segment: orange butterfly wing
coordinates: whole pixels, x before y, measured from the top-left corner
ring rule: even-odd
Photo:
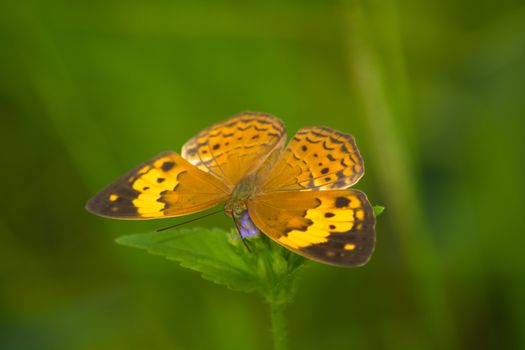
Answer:
[[[182,156],[200,169],[215,175],[232,188],[248,175],[256,171],[273,152],[280,152],[284,146],[286,135],[284,124],[277,118],[268,114],[251,112],[243,112],[225,121],[216,124],[204,130],[185,144],[182,149]]]
[[[256,193],[248,202],[249,215],[257,227],[276,242],[297,253],[306,257],[326,263],[341,266],[360,266],[368,261],[375,247],[375,219],[372,208],[365,194],[357,190],[346,189],[359,180],[364,172],[364,164],[352,136],[327,128],[309,127],[299,130],[267,175],[260,178]]]
[[[365,194],[359,191],[348,189],[349,190],[276,192],[258,196],[248,202],[249,215],[257,227],[276,242],[297,253],[314,260],[338,266],[359,266],[365,264],[369,259],[373,252],[375,244],[375,219],[373,210]]]
[[[261,192],[270,192],[276,190],[319,190],[348,188],[357,182],[364,173],[364,165],[353,136],[328,128],[320,127],[307,127],[299,130],[290,142],[268,176],[260,181]]]
[[[146,219],[178,216],[198,212],[212,207],[223,201],[229,196],[231,189],[213,175],[202,171],[174,152],[168,152],[160,155],[147,162],[140,165],[103,190],[88,202],[86,207],[90,212],[102,216],[121,219]]]

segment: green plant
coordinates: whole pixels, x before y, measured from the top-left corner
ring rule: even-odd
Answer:
[[[168,231],[128,235],[118,238],[116,243],[137,248],[144,249],[153,254],[163,256],[170,260],[179,262],[181,266],[200,272],[203,278],[224,285],[233,290],[247,292],[256,292],[261,295],[270,306],[274,346],[276,350],[286,349],[287,339],[284,312],[286,305],[291,302],[294,292],[297,273],[305,263],[306,259],[274,243],[267,236],[262,235],[246,238],[250,251],[244,245],[238,234],[235,230],[227,231],[215,228],[211,229],[199,228],[188,228],[174,231]],[[377,217],[385,208],[380,206],[374,206],[374,212]]]

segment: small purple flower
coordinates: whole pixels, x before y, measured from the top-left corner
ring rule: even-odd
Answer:
[[[248,213],[248,211],[244,211],[241,216],[240,223],[240,234],[242,238],[251,237],[260,234],[260,231],[253,222],[250,217]]]

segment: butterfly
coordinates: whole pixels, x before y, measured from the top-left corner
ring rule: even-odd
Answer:
[[[375,244],[375,218],[372,206],[363,192],[350,188],[364,175],[364,165],[353,136],[325,127],[305,127],[299,130],[286,146],[286,133],[284,123],[276,117],[265,113],[243,112],[204,130],[183,145],[181,154],[168,151],[138,166],[104,189],[88,202],[86,208],[96,215],[120,219],[150,219],[174,217],[195,213],[223,204],[225,213],[233,218],[241,236],[250,236],[260,231],[282,246],[298,254],[317,261],[338,266],[361,266],[370,260]]]

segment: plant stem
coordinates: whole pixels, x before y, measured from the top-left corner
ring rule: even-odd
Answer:
[[[270,302],[271,321],[273,338],[274,350],[287,350],[287,337],[285,321],[284,311],[285,305],[284,303]]]

